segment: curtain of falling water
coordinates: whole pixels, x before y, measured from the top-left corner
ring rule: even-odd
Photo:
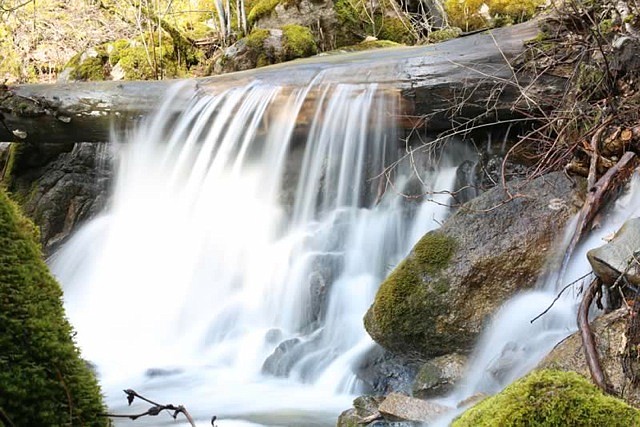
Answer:
[[[384,168],[406,155],[405,143],[399,141],[395,125],[397,93],[374,85],[314,85],[298,90],[254,83],[212,96],[196,96],[181,117],[170,116],[171,95],[157,113],[118,145],[117,179],[109,208],[86,226],[53,258],[52,269],[64,285],[67,311],[78,332],[78,341],[85,357],[96,364],[111,405],[118,409],[118,390],[129,387],[149,391],[159,400],[180,399],[200,421],[214,414],[266,424],[293,425],[332,425],[338,412],[348,406],[359,385],[355,372],[359,360],[373,345],[361,321],[386,273],[408,252],[417,239],[446,216],[446,194],[409,199],[399,193],[419,182],[419,192],[451,190],[455,176],[455,165],[469,157],[441,155],[438,162],[401,162],[386,175]],[[428,203],[433,196],[442,204]]]

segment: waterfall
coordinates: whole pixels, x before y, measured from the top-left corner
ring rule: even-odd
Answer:
[[[178,118],[169,107],[182,90],[178,83],[156,114],[114,144],[117,150],[116,179],[108,209],[83,227],[53,258],[51,268],[65,288],[65,305],[84,357],[96,364],[112,412],[128,412],[120,389],[133,388],[158,400],[185,404],[201,425],[209,425],[210,415],[227,418],[224,425],[333,425],[339,412],[348,406],[362,385],[355,373],[358,363],[374,345],[363,328],[362,319],[384,277],[408,252],[420,236],[445,219],[457,164],[472,156],[426,153],[419,158],[407,155],[409,148],[394,127],[399,109],[397,91],[373,84],[327,84],[318,79],[305,89],[293,89],[258,81],[210,95],[199,93]],[[405,197],[410,188],[419,188],[418,197]]]
[[[628,219],[640,216],[640,176],[635,174],[625,194],[602,214],[601,226],[591,231],[576,249],[563,277],[553,274],[543,278],[534,290],[519,293],[505,303],[498,311],[481,337],[472,357],[464,379],[451,395],[438,401],[452,407],[476,394],[495,394],[511,383],[529,372],[563,339],[577,330],[577,309],[582,296],[579,292],[580,284],[585,290],[593,278],[586,254],[590,249],[603,245]],[[445,427],[461,412],[462,408],[443,416],[434,426]],[[563,247],[567,246],[578,217],[568,225]],[[594,308],[592,315],[597,315]]]

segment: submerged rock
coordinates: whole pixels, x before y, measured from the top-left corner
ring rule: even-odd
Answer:
[[[512,384],[499,394],[484,400],[467,411],[452,423],[452,427],[477,427],[529,425],[541,427],[564,426],[598,426],[619,427],[634,426],[640,424],[640,412],[620,400],[603,393],[587,380],[574,372],[563,372],[551,370],[543,370],[534,372]]]
[[[376,345],[367,355],[356,370],[356,374],[359,380],[363,382],[367,388],[367,392],[381,394],[385,395],[391,392],[411,393],[413,383],[420,366],[419,362],[408,359],[402,356],[393,354]]]
[[[555,239],[561,236],[566,223],[581,205],[581,188],[559,171],[530,181],[515,181],[508,184],[508,193],[501,187],[496,187],[464,205],[445,222],[441,229],[426,234],[415,246],[410,254],[389,276],[380,287],[373,304],[365,316],[365,327],[374,340],[392,352],[427,359],[450,353],[470,351],[487,318],[506,300],[517,291],[532,287],[543,272],[546,262],[553,253]]]

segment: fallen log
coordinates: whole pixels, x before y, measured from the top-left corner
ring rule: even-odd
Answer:
[[[550,76],[536,76],[515,72],[509,62],[524,52],[526,42],[538,34],[538,23],[533,21],[426,46],[387,49],[370,52],[320,56],[259,69],[191,80],[182,90],[181,95],[171,106],[177,114],[183,110],[192,96],[199,94],[216,94],[228,88],[250,83],[280,85],[290,89],[306,87],[312,83],[319,88],[324,84],[353,84],[376,83],[379,87],[399,92],[402,100],[402,112],[396,119],[401,127],[425,126],[433,132],[450,129],[453,123],[469,121],[478,124],[517,116],[513,110],[532,108],[531,99],[541,99],[535,108],[551,108],[556,99],[554,95],[564,90],[565,78]],[[112,130],[129,126],[155,109],[172,86],[172,81],[121,82],[108,81],[46,85],[20,85],[0,88],[0,142],[21,141],[33,143],[108,142]]]

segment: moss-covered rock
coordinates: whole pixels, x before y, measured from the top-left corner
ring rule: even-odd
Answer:
[[[291,25],[282,26],[283,35],[284,39],[283,44],[285,60],[308,57],[317,54],[317,48],[314,37],[309,28],[293,24]]]
[[[279,63],[293,59],[311,56],[317,53],[317,47],[313,36],[309,28],[297,25],[286,25],[279,29],[270,29],[254,28],[251,33],[228,48],[214,66],[214,73],[222,73],[246,70]]]
[[[532,287],[542,272],[548,256],[553,253],[555,238],[561,236],[565,222],[581,207],[580,189],[561,173],[554,173],[528,182],[513,182],[509,184],[509,193],[526,195],[504,203],[509,197],[503,188],[495,188],[464,205],[448,219],[440,230],[430,232],[421,239],[409,255],[380,286],[374,302],[365,317],[365,327],[374,340],[390,351],[424,360],[450,353],[470,351],[489,316],[507,299],[519,290]]]
[[[0,189],[0,332],[0,409],[15,426],[107,426],[109,421],[98,415],[105,411],[99,388],[92,372],[81,358],[72,338],[72,329],[65,318],[61,300],[62,294],[61,289],[49,272],[42,258],[38,244],[38,232],[34,225],[22,215],[4,191]]]
[[[140,37],[133,39],[121,39],[94,47],[76,55],[67,63],[64,70],[59,77],[60,81],[70,80],[75,81],[120,80],[142,80],[183,77],[187,74],[190,67],[198,63],[201,58],[193,52],[185,56],[185,49],[181,49],[168,34],[164,34],[161,41],[155,39],[156,36],[147,35],[144,40]]]
[[[544,0],[445,0],[444,5],[450,24],[460,28],[464,31],[470,31],[486,27],[499,26],[516,23],[523,22],[533,17],[539,7],[546,3]]]
[[[591,426],[627,427],[640,425],[640,412],[619,399],[604,394],[586,379],[575,373],[550,370],[534,372],[516,382],[497,395],[486,399],[470,409],[452,423],[452,427],[534,426],[539,427]]]

